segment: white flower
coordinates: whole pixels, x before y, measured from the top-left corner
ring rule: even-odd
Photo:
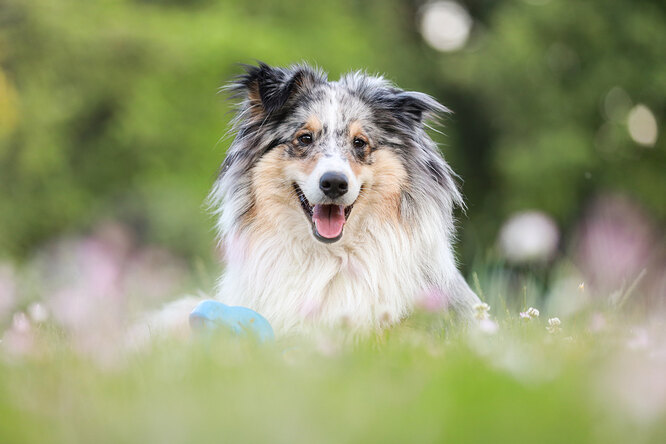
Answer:
[[[548,326],[545,328],[549,331],[548,332],[553,334],[558,332],[561,331],[561,322],[559,318],[555,317],[553,318],[548,319]]]
[[[525,312],[520,312],[520,318],[524,320],[528,321],[532,319],[538,318],[540,314],[539,310],[533,307],[529,307]]]
[[[484,333],[489,334],[494,334],[499,330],[499,326],[498,325],[495,321],[485,318],[486,319],[481,319],[479,322],[479,330]]]
[[[477,304],[472,307],[475,311],[475,315],[476,319],[481,320],[487,319],[488,317],[488,313],[490,309],[490,306],[486,303],[482,302]]]
[[[38,302],[33,302],[35,303],[30,304],[27,309],[30,319],[34,322],[38,323],[42,323],[46,321],[49,317],[49,313],[46,307],[42,304]]]

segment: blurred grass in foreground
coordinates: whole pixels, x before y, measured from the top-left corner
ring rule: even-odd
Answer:
[[[666,332],[662,298],[646,298],[649,280],[641,261],[621,274],[611,261],[593,260],[594,266],[605,267],[605,275],[578,272],[571,259],[553,263],[555,280],[550,289],[539,282],[546,265],[515,268],[480,259],[468,281],[491,308],[477,310],[478,319],[466,330],[455,329],[426,299],[423,308],[399,326],[375,336],[349,342],[343,332],[282,340],[273,347],[255,348],[250,344],[221,337],[206,343],[194,341],[155,342],[131,354],[124,349],[128,328],[137,316],[196,288],[211,289],[219,271],[187,263],[162,247],[138,242],[130,229],[120,224],[107,222],[90,235],[55,239],[23,266],[0,262],[0,443],[237,442],[305,443],[376,442],[558,442],[635,443],[664,442],[666,435]],[[633,257],[631,244],[621,243],[600,252],[612,257]],[[547,321],[555,316],[562,320],[560,327]]]
[[[629,331],[608,312],[561,325],[561,331],[547,332],[545,318],[519,319],[517,315],[498,321],[499,330],[472,327],[466,331],[444,331],[440,317],[423,312],[395,329],[342,346],[338,336],[283,340],[271,347],[255,348],[251,343],[220,337],[208,342],[160,342],[136,354],[111,354],[94,360],[74,352],[66,335],[45,323],[25,328],[34,341],[28,354],[18,355],[3,348],[0,370],[0,440],[5,443],[34,442],[98,443],[139,442],[266,442],[278,443],[403,442],[573,442],[624,443],[663,442],[666,438],[666,358],[659,331],[643,327]]]

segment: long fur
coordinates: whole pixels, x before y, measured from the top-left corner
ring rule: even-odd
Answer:
[[[383,78],[355,72],[329,82],[323,72],[303,64],[281,69],[261,64],[246,67],[246,72],[226,88],[239,100],[232,128],[236,135],[208,200],[216,219],[221,247],[225,250],[226,266],[214,297],[224,303],[249,307],[265,316],[279,334],[346,325],[361,330],[378,329],[398,322],[410,314],[419,301],[433,292],[463,318],[469,318],[478,299],[458,271],[453,253],[454,227],[453,208],[464,204],[454,174],[425,130],[428,122],[449,110],[426,94],[400,90]],[[356,199],[339,241],[325,244],[316,239],[291,185],[298,183],[309,200],[319,192],[310,183],[312,178],[332,157],[345,164],[351,187],[356,183]],[[294,137],[307,121],[319,125],[312,131],[318,142],[307,148],[300,148]],[[370,145],[362,154],[349,146],[351,128],[361,128]]]

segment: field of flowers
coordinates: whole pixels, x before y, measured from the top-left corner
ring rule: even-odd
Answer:
[[[53,243],[23,267],[4,265],[0,272],[0,310],[7,321],[0,346],[0,443],[234,442],[315,443],[366,442],[532,442],[654,443],[666,441],[666,332],[661,319],[630,307],[635,296],[630,284],[614,302],[590,303],[562,316],[548,308],[528,306],[532,291],[525,286],[518,309],[506,304],[508,287],[502,285],[495,272],[474,273],[470,280],[488,302],[476,307],[476,321],[467,327],[456,326],[437,307],[428,304],[399,326],[370,337],[353,337],[343,330],[307,337],[284,338],[264,346],[223,334],[209,338],[159,339],[139,350],[126,348],[126,329],[140,312],[158,306],[166,295],[175,296],[208,279],[209,271],[192,272],[164,249],[135,245],[122,225],[107,224],[88,237],[72,238]],[[584,281],[570,289],[573,300],[590,300]]]

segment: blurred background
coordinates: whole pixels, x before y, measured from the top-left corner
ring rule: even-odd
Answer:
[[[415,0],[341,0],[336,2],[175,0],[0,0],[0,322],[49,316],[74,329],[85,328],[91,310],[107,310],[111,325],[132,310],[154,306],[185,291],[210,290],[219,271],[212,222],[203,203],[230,142],[226,135],[230,105],[217,89],[242,70],[237,64],[262,61],[280,66],[305,61],[321,66],[335,80],[343,72],[360,69],[383,74],[403,88],[428,92],[455,112],[444,121],[443,134],[433,134],[448,162],[460,176],[468,210],[458,213],[459,229],[458,255],[465,274],[487,301],[518,307],[532,302],[563,317],[599,300],[622,305],[631,293],[632,306],[648,314],[664,303],[666,292],[666,254],[663,227],[666,220],[666,144],[663,132],[666,109],[666,2],[641,0],[568,1],[550,0],[470,0],[426,2]]]

